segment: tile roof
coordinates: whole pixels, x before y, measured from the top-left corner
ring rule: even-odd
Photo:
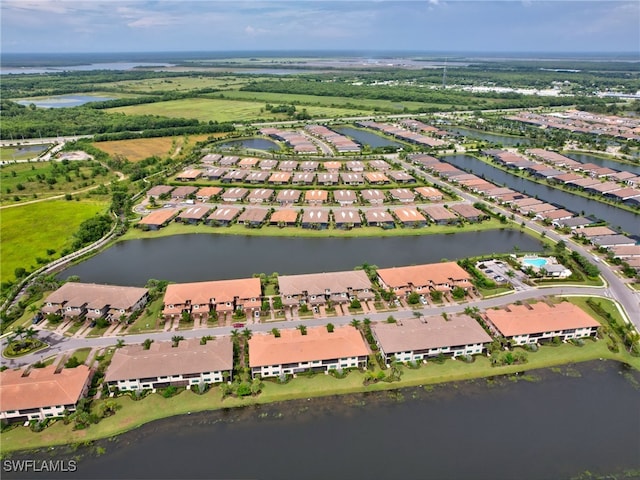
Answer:
[[[259,278],[249,278],[245,279],[239,279],[186,283],[174,284],[168,284],[163,301],[164,305],[177,304],[184,304],[189,301],[193,304],[199,304],[218,303],[226,301],[233,301],[236,297],[241,299],[256,298],[261,297],[261,287]],[[211,301],[215,298],[215,302]]]
[[[371,289],[372,285],[366,273],[362,270],[351,270],[353,271],[332,272],[292,275],[279,275],[278,280],[279,290],[282,295],[299,295],[305,292],[317,295],[324,294],[328,291],[332,293],[341,293],[349,291],[349,289],[358,290]]]
[[[440,284],[449,283],[450,281],[471,280],[471,276],[461,267],[455,262],[443,262],[439,263],[379,269],[377,271],[379,276],[385,284],[391,287],[403,287],[409,285],[419,286],[428,285],[432,282],[435,284]]]
[[[127,310],[132,307],[142,299],[149,291],[145,288],[95,284],[74,282],[67,282],[47,297],[45,303],[60,304],[66,303],[72,306],[81,306],[86,304],[88,308],[96,309],[97,308],[101,309],[108,305],[112,308]]]

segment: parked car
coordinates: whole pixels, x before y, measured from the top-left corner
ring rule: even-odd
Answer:
[[[90,324],[91,329],[92,328],[95,327],[97,323],[96,320],[92,320]]]
[[[246,325],[243,323],[234,323],[231,325],[235,328],[242,328]]]
[[[32,324],[36,324],[40,322],[43,318],[43,316],[41,312],[39,312],[33,317],[32,322]]]

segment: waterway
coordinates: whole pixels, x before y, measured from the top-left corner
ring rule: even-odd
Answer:
[[[540,241],[519,231],[509,230],[494,230],[477,232],[461,232],[454,235],[433,235],[377,238],[293,238],[200,234],[189,234],[149,239],[140,239],[121,242],[85,261],[64,271],[61,276],[79,275],[80,281],[123,285],[142,286],[151,278],[183,282],[241,278],[257,273],[297,274],[349,270],[366,262],[385,267],[437,262],[445,258],[450,260],[477,255],[512,252],[516,246],[521,251],[541,252],[542,248]]]
[[[335,131],[351,138],[362,145],[368,145],[372,148],[389,146],[398,147],[403,146],[399,143],[380,136],[376,134],[362,130],[357,129],[350,127],[339,127],[337,128],[331,128]]]
[[[529,372],[526,376],[502,377],[388,392],[322,398],[180,416],[154,422],[116,438],[73,450],[65,446],[38,453],[14,455],[10,459],[77,459],[77,473],[20,475],[3,472],[3,478],[77,478],[198,479],[203,478],[248,479],[436,479],[513,480],[568,479],[587,471],[598,476],[640,468],[639,373],[610,360]],[[94,453],[99,446],[107,451],[99,457]]]
[[[508,136],[491,133],[458,127],[445,128],[449,132],[471,138],[487,141],[492,143],[501,144],[505,146],[511,146],[530,145],[531,143],[530,139],[523,137]]]
[[[250,138],[252,139],[234,140],[220,145],[216,148],[227,149],[232,149],[238,147],[248,149],[262,150],[269,151],[275,151],[280,150],[280,146],[276,143],[270,140],[261,138]]]
[[[98,102],[112,100],[114,97],[105,97],[73,94],[71,95],[65,95],[53,96],[45,98],[20,100],[16,102],[22,105],[28,105],[33,104],[37,107],[42,108],[60,108],[80,106],[92,102]]]
[[[636,165],[625,163],[617,162],[613,160],[587,154],[579,153],[563,153],[564,156],[583,163],[592,163],[604,167],[620,171],[628,171],[640,175],[640,165]]]
[[[640,215],[587,198],[575,195],[519,177],[467,155],[442,156],[442,160],[452,164],[464,170],[484,178],[500,186],[505,186],[552,204],[560,205],[573,212],[593,216],[603,220],[615,227],[619,227],[633,235],[640,235]]]
[[[107,62],[103,63],[92,63],[77,65],[45,66],[35,67],[31,66],[17,67],[0,67],[0,75],[11,74],[41,74],[58,73],[68,71],[83,71],[106,70],[112,70],[116,71],[123,70],[131,70],[137,68],[151,68],[158,69],[172,66],[171,64],[165,63],[131,62]]]

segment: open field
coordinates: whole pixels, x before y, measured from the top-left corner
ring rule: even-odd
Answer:
[[[144,238],[156,238],[173,235],[195,233],[233,235],[262,236],[289,237],[375,237],[427,235],[434,234],[448,234],[453,235],[467,231],[475,231],[501,229],[508,228],[497,220],[491,219],[478,224],[471,224],[461,228],[454,226],[443,226],[433,225],[422,228],[397,228],[386,230],[379,227],[360,227],[349,230],[336,229],[332,228],[325,230],[304,229],[300,227],[289,227],[265,226],[261,228],[249,228],[240,224],[236,224],[229,227],[212,227],[204,224],[196,225],[189,225],[173,222],[158,231],[146,231],[136,228],[129,229],[119,240],[126,240]]]
[[[0,281],[15,280],[14,270],[20,266],[30,271],[38,268],[37,257],[49,261],[60,256],[62,250],[71,246],[72,242],[72,235],[83,221],[97,214],[105,211],[108,203],[96,201],[75,201],[54,200],[46,202],[32,204],[0,210],[0,218],[2,226],[2,249],[0,257]],[[47,249],[55,250],[55,254],[47,255]]]
[[[120,89],[129,93],[146,94],[151,92],[172,91],[184,91],[207,88],[214,88],[224,90],[235,88],[239,88],[248,83],[248,80],[243,78],[234,76],[224,77],[185,76],[184,77],[156,78],[140,80],[133,80],[114,82],[108,84],[109,88],[113,88]]]
[[[363,386],[364,374],[358,371],[351,372],[344,379],[337,379],[329,375],[319,374],[312,377],[299,377],[284,385],[265,381],[262,393],[258,397],[238,398],[231,397],[222,400],[220,391],[216,386],[201,396],[188,390],[168,399],[156,393],[134,402],[129,395],[114,399],[122,408],[113,416],[105,419],[85,430],[74,431],[71,424],[65,425],[60,420],[38,434],[27,428],[18,427],[4,433],[1,449],[3,454],[13,451],[94,440],[113,436],[135,428],[152,421],[170,416],[194,412],[269,403],[294,399],[363,392],[390,390],[405,387],[434,384],[515,373],[591,360],[608,359],[626,362],[636,368],[640,368],[640,362],[623,351],[615,355],[607,349],[606,342],[600,340],[595,342],[587,341],[582,348],[568,344],[558,346],[542,346],[538,352],[528,354],[528,364],[492,367],[487,357],[479,356],[470,365],[459,361],[447,360],[442,364],[431,362],[416,369],[403,368],[401,381],[391,383],[381,382]],[[92,408],[97,408],[98,400]]]
[[[431,105],[420,102],[405,101],[400,103],[387,100],[365,99],[348,97],[308,95],[264,92],[238,91],[228,91],[223,94],[225,98],[232,99],[238,99],[260,101],[267,103],[278,104],[295,104],[306,105],[327,106],[375,111],[376,109],[401,113],[406,108],[413,110],[420,109]]]
[[[172,154],[176,154],[178,149],[182,149],[185,145],[185,136],[167,137],[145,138],[98,142],[92,144],[96,147],[112,156],[120,155],[132,162],[139,161],[154,156],[163,157]],[[191,144],[213,138],[222,137],[229,134],[225,133],[218,133],[194,135],[188,135],[188,144]]]
[[[107,110],[111,112],[132,115],[157,115],[169,117],[195,118],[201,121],[235,122],[246,121],[279,121],[291,119],[285,114],[274,114],[265,110],[265,102],[260,102],[220,99],[194,98],[114,108]],[[365,115],[370,115],[371,111],[341,108],[309,106],[304,107],[311,116],[324,118]],[[300,112],[303,107],[298,108]]]
[[[5,204],[13,204],[38,198],[45,198],[81,190],[85,188],[109,182],[118,177],[96,162],[71,162],[67,165],[57,162],[40,162],[20,163],[5,165],[0,168],[1,182],[0,203]]]

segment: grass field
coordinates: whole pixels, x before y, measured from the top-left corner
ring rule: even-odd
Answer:
[[[177,153],[177,149],[182,149],[185,144],[185,136],[178,137],[167,137],[147,138],[97,142],[93,144],[96,147],[112,156],[120,155],[132,162],[139,161],[154,156],[163,157]],[[227,133],[212,134],[192,135],[187,136],[189,145],[190,144],[208,139],[227,135]]]
[[[202,121],[235,122],[253,120],[258,121],[289,120],[286,114],[273,114],[265,110],[265,102],[245,101],[221,99],[196,98],[171,101],[107,109],[111,112],[123,113],[131,115],[157,115],[169,117],[194,118]],[[348,116],[369,115],[371,111],[355,109],[309,106],[304,107],[311,116],[327,118]],[[298,110],[302,110],[302,106]]]
[[[398,103],[387,100],[365,99],[346,97],[306,95],[264,92],[238,91],[228,91],[223,94],[225,98],[232,99],[236,99],[251,100],[274,104],[293,104],[340,107],[373,111],[377,109],[387,111],[401,112],[406,108],[413,110],[420,109],[431,105],[419,102],[406,102]]]
[[[171,91],[184,91],[207,88],[214,88],[224,90],[232,88],[239,88],[247,83],[248,79],[233,76],[225,77],[201,77],[186,76],[182,77],[160,78],[151,79],[122,81],[107,84],[111,88],[118,88],[129,93],[146,94],[150,92]]]
[[[71,246],[73,234],[77,229],[81,222],[99,213],[104,212],[108,204],[105,202],[53,200],[0,210],[0,220],[2,227],[2,240],[0,256],[0,281],[15,280],[14,270],[19,266],[31,271],[39,267],[36,258],[49,259],[58,258],[63,249]],[[47,255],[48,248],[56,251],[53,255]]]
[[[5,165],[0,168],[0,180],[2,187],[0,193],[0,203],[5,204],[14,204],[39,198],[45,198],[72,192],[111,181],[118,177],[96,163],[78,162],[71,165],[79,170],[66,170],[66,166],[56,162],[32,162]]]

